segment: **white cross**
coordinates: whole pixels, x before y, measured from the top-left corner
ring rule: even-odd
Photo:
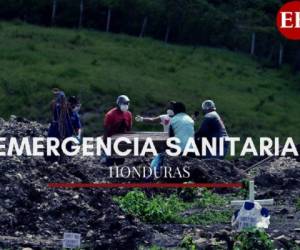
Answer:
[[[253,202],[257,202],[261,205],[263,206],[272,205],[274,204],[274,199],[273,199],[255,200],[254,182],[255,181],[249,181],[249,199],[247,200],[237,200],[231,201],[231,205],[234,206],[241,206],[247,201]]]

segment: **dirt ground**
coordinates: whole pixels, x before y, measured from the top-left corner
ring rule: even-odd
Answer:
[[[135,249],[140,245],[150,246],[155,245],[172,248],[177,247],[184,235],[189,234],[193,235],[199,249],[213,249],[213,245],[219,245],[228,250],[226,240],[234,234],[229,221],[225,224],[215,224],[210,226],[174,224],[146,224],[131,216],[124,213],[111,198],[117,195],[124,195],[129,189],[50,189],[47,184],[53,182],[88,182],[121,181],[125,180],[108,180],[108,168],[101,165],[97,157],[75,157],[62,164],[46,162],[43,157],[14,157],[2,157],[0,163],[0,248],[16,249],[24,247],[30,247],[34,249],[60,249],[63,232],[76,232],[82,234],[82,243],[90,249]],[[201,182],[230,182],[239,181],[246,178],[254,178],[256,186],[256,198],[275,198],[275,205],[270,208],[271,214],[271,223],[268,231],[275,241],[278,248],[289,249],[289,242],[300,243],[300,211],[296,211],[295,203],[300,196],[300,164],[297,159],[289,158],[276,158],[248,172],[244,171],[259,159],[246,160],[242,159],[232,161],[210,160],[203,160],[187,158],[166,158],[166,165],[179,167],[190,166],[192,176],[190,181]],[[46,136],[47,126],[20,118],[13,117],[8,121],[0,120],[0,137]],[[148,165],[152,158],[128,158],[123,165],[130,166]],[[226,194],[237,191],[224,190],[215,190]],[[173,190],[164,191],[158,189],[151,192],[173,192]]]

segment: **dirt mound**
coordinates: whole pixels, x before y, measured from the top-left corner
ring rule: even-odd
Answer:
[[[234,166],[230,161],[214,159],[201,160],[196,158],[178,157],[166,157],[164,166],[169,166],[174,168],[174,166],[178,167],[182,169],[185,166],[189,168],[191,177],[189,180],[196,182],[232,182],[239,181],[246,177],[244,173]]]
[[[32,161],[21,160],[17,161],[1,161],[0,168],[2,174],[0,178],[0,231],[1,235],[31,238],[37,235],[42,238],[49,239],[53,239],[52,245],[60,244],[59,240],[64,232],[79,232],[86,243],[90,246],[96,247],[113,248],[117,246],[121,249],[130,249],[134,244],[141,232],[137,227],[137,223],[131,218],[124,215],[123,213],[112,200],[112,194],[102,190],[94,189],[87,190],[69,189],[48,189],[47,183],[61,175],[61,171],[66,171],[61,181],[68,181],[71,179],[80,183],[81,178],[74,176],[74,170],[70,171],[67,169],[77,167],[76,165],[67,165],[61,166],[53,165],[49,166],[42,160],[38,160],[32,165]]]
[[[34,136],[38,137],[39,136],[46,136],[47,132],[47,126],[41,124],[36,122],[30,121],[24,118],[13,116],[12,115],[8,122],[4,120],[5,119],[0,118],[0,137],[6,137],[8,138],[13,137],[20,138],[28,136],[34,137]]]
[[[99,181],[101,173],[93,161],[82,162],[75,159],[66,164],[60,165],[56,163],[50,164],[40,157],[6,157],[0,160],[0,247],[19,245],[37,247],[47,246],[57,249],[61,244],[60,240],[64,232],[77,232],[82,234],[83,243],[95,249],[133,249],[138,238],[143,234],[142,228],[134,218],[125,215],[112,200],[113,192],[97,189],[51,189],[47,187],[47,183],[57,181],[65,182]],[[0,136],[6,137],[40,136],[45,134],[46,127],[37,123],[14,118],[7,122],[1,121],[0,126]],[[90,170],[97,174],[88,174]],[[83,171],[88,168],[88,172]]]
[[[113,196],[125,194],[128,189],[54,189],[48,188],[47,184],[53,182],[83,182],[124,181],[120,180],[108,179],[108,167],[100,165],[98,158],[77,156],[71,159],[66,163],[62,164],[46,162],[43,157],[12,156],[14,157],[2,157],[0,163],[0,247],[31,246],[36,249],[48,247],[56,249],[61,247],[61,239],[64,232],[76,232],[82,235],[83,245],[95,249],[134,249],[139,242],[146,237],[151,238],[152,231],[151,227],[143,224],[134,218],[123,213],[113,200]],[[247,177],[240,165],[250,165],[246,162],[236,164],[230,161],[212,160],[201,160],[193,158],[179,157],[166,157],[164,165],[172,168],[176,167],[181,169],[185,166],[189,167],[191,175],[190,181],[199,182],[235,182]],[[257,194],[266,199],[266,191],[271,197],[277,190],[299,190],[299,180],[300,174],[299,162],[284,157],[271,162],[267,167],[257,169],[257,174],[255,180],[256,184],[262,188],[264,194]],[[13,117],[8,121],[0,120],[0,137],[15,137],[20,138],[28,136],[45,136],[47,132],[47,126],[21,118]],[[123,166],[149,166],[152,158],[139,157],[126,159]],[[145,182],[144,178],[136,181]],[[125,181],[134,181],[131,178]],[[158,189],[152,192],[160,192]],[[170,178],[165,180],[170,182]]]
[[[253,170],[255,175],[255,182],[260,188],[265,190],[265,196],[275,197],[278,196],[284,196],[292,200],[298,198],[300,193],[300,163],[297,159],[293,158],[281,157],[282,158],[277,158],[270,162],[264,164],[258,168]]]

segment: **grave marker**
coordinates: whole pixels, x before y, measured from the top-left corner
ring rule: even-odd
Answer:
[[[247,200],[237,200],[231,201],[231,205],[234,206],[241,206],[247,201],[254,202],[258,202],[260,205],[265,206],[269,206],[274,204],[274,199],[271,199],[255,200],[255,198],[254,181],[250,181],[249,184],[249,199]]]
[[[270,221],[269,211],[265,208],[261,207],[267,205],[273,205],[275,200],[271,199],[259,200],[255,200],[254,181],[249,181],[249,200],[239,200],[231,201],[231,206],[241,206],[241,209],[237,211],[237,214],[233,218],[232,222],[232,226],[238,225],[238,230],[240,231],[244,229],[256,227],[254,228],[268,228]]]
[[[70,249],[80,248],[81,242],[81,234],[75,233],[64,233],[63,242],[63,248]]]

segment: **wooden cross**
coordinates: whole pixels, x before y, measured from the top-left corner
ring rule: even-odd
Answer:
[[[255,200],[255,194],[254,185],[254,181],[250,181],[249,184],[249,199],[247,200],[237,200],[231,201],[231,205],[234,206],[241,206],[247,201],[254,202],[258,202],[260,205],[265,206],[269,206],[274,204],[274,199],[273,199]]]

